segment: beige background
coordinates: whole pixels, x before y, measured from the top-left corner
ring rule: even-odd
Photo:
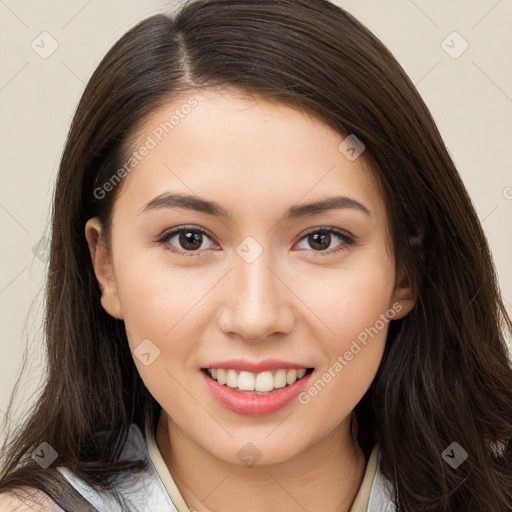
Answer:
[[[44,367],[42,356],[43,289],[46,266],[43,237],[49,235],[50,208],[54,182],[64,142],[75,107],[88,78],[110,46],[137,21],[154,13],[172,11],[177,3],[172,1],[112,0],[107,1],[91,0],[0,0],[0,38],[2,61],[0,69],[0,148],[0,226],[1,230],[0,305],[2,335],[0,339],[0,412],[2,416],[26,349],[30,358],[20,392],[22,411],[36,395]],[[356,16],[388,46],[413,80],[433,114],[473,199],[491,245],[507,307],[512,311],[512,242],[511,235],[512,201],[511,143],[512,129],[512,0],[347,0],[338,3]],[[50,56],[44,55],[53,45],[59,45]]]

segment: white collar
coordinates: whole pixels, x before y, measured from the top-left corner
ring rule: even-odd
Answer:
[[[116,490],[135,510],[153,512],[180,512],[185,504],[178,491],[177,495],[184,503],[174,504],[159,475],[151,458],[148,448],[149,443],[156,443],[153,432],[147,432],[148,443],[146,443],[140,429],[134,423],[130,427],[127,440],[118,460],[142,459],[148,463],[145,471],[127,476],[116,486]],[[124,512],[106,492],[100,494],[79,478],[68,468],[60,466],[56,468],[79,493],[85,498],[100,512]],[[390,498],[390,484],[380,471],[381,456],[379,451],[377,468],[372,485],[367,510],[362,512],[395,512],[396,510]],[[179,509],[175,506],[179,504]]]

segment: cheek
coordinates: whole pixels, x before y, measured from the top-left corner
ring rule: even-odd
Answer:
[[[330,347],[343,349],[347,341],[354,339],[367,328],[373,326],[383,313],[389,310],[394,288],[394,273],[390,264],[377,262],[357,268],[354,266],[330,272],[319,279],[320,275],[312,272],[308,278],[295,278],[296,288],[294,289],[310,311],[314,312],[321,324],[317,330],[321,337]]]
[[[122,307],[126,325],[134,335],[172,341],[173,337],[187,326],[190,332],[190,324],[194,325],[194,318],[199,314],[204,306],[204,298],[215,285],[218,280],[217,273],[199,268],[193,270],[168,266],[151,264],[146,261],[140,261],[134,258],[130,263],[116,272]]]
[[[190,397],[184,385],[191,370],[190,361],[196,360],[190,355],[197,349],[198,327],[201,322],[202,302],[200,300],[214,283],[204,279],[191,278],[190,273],[173,269],[162,270],[134,262],[130,269],[126,268],[124,273],[119,271],[120,292],[125,324],[131,353],[139,373],[146,387],[156,400],[168,411],[183,410],[185,404],[190,404]]]
[[[324,357],[315,379],[311,381],[300,401],[305,405],[309,404],[319,415],[326,414],[335,423],[343,418],[361,399],[371,384],[378,369],[384,351],[389,324],[394,315],[394,311],[390,304],[394,287],[394,274],[391,267],[374,265],[373,271],[360,272],[353,269],[337,273],[336,279],[326,280],[321,288],[310,282],[308,288],[309,307],[319,315],[325,325],[317,332],[323,332],[322,336],[318,338]]]

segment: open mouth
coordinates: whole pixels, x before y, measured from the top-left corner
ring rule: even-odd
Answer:
[[[271,393],[276,390],[288,387],[313,372],[315,368],[285,369],[277,369],[256,373],[231,369],[209,368],[203,368],[200,370],[211,379],[219,384],[230,388],[241,393],[256,395],[266,395]]]

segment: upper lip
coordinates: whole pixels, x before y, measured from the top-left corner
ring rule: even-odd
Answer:
[[[220,361],[212,362],[204,368],[228,369],[232,369],[240,371],[248,371],[254,373],[260,373],[266,371],[281,369],[300,369],[302,368],[307,369],[311,367],[304,364],[274,359],[270,359],[254,362],[243,359],[233,359],[231,360]]]

